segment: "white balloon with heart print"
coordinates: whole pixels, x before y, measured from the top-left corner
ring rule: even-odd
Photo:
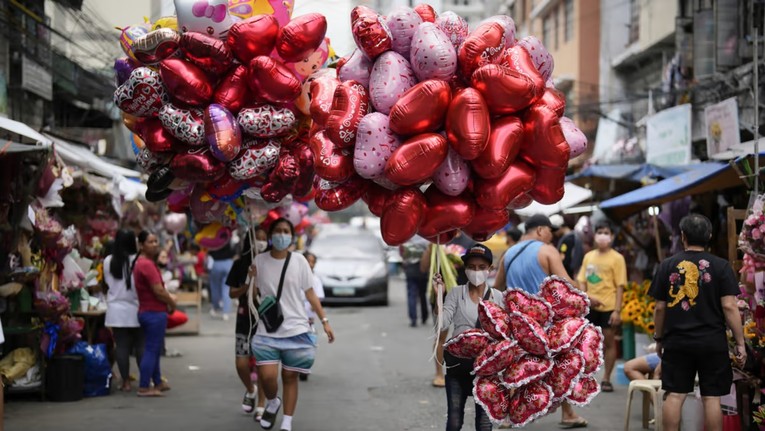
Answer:
[[[386,22],[392,35],[392,50],[400,54],[409,61],[410,58],[411,42],[418,27],[422,22],[420,15],[415,12],[412,8],[406,7],[399,7],[387,15]]]
[[[464,18],[452,11],[448,11],[438,16],[435,23],[444,33],[449,39],[456,51],[457,50],[470,32],[468,23]]]
[[[588,143],[587,137],[585,135],[575,124],[569,117],[561,117],[559,121],[566,140],[570,148],[570,158],[577,157],[586,151]]]
[[[279,159],[280,151],[281,147],[279,142],[275,140],[260,141],[254,140],[244,142],[244,148],[236,159],[232,160],[228,165],[229,174],[236,180],[245,180],[266,174],[275,167]]]
[[[354,168],[361,177],[369,179],[375,179],[383,177],[386,163],[392,154],[401,144],[401,140],[390,129],[388,116],[379,112],[368,114],[362,118],[359,124],[354,152]]]
[[[159,112],[159,119],[163,127],[175,137],[183,142],[193,146],[201,146],[205,144],[204,113],[201,109],[196,108],[186,109],[176,107],[171,102],[162,106]]]
[[[268,104],[255,107],[242,109],[237,116],[237,122],[244,132],[256,138],[272,138],[287,135],[295,128],[297,121],[295,114],[289,108],[280,108]]]
[[[373,62],[365,56],[361,50],[356,49],[338,71],[338,78],[343,82],[350,80],[354,80],[362,84],[365,88],[369,87],[370,78]]]
[[[500,24],[503,28],[505,32],[504,34],[505,48],[506,49],[510,48],[516,44],[516,27],[514,21],[510,16],[504,15],[496,15],[486,19],[482,22],[496,22]]]
[[[412,41],[412,48],[410,56],[412,67],[416,76],[421,82],[430,79],[439,79],[448,82],[454,75],[457,69],[457,53],[448,36],[433,23],[426,22],[419,26]]]
[[[402,55],[392,51],[387,51],[379,56],[375,61],[370,78],[369,87],[370,99],[374,107],[377,111],[387,115],[393,106],[401,97],[405,93],[415,85],[417,84],[417,79],[408,61]]]
[[[175,7],[178,23],[178,28],[181,33],[192,32],[201,33],[205,35],[223,40],[225,40],[229,29],[234,22],[233,18],[230,16],[228,8],[229,0],[174,0]]]
[[[449,147],[449,151],[447,157],[434,174],[433,179],[436,188],[445,194],[451,196],[457,196],[464,192],[467,187],[470,178],[471,170],[469,165],[453,148]]]
[[[524,48],[530,55],[535,66],[542,76],[546,82],[552,75],[554,67],[554,60],[552,56],[541,41],[537,38],[533,36],[527,36],[522,39],[518,40],[517,44]]]

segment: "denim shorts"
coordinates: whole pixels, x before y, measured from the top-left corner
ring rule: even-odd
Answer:
[[[259,365],[277,364],[281,363],[284,369],[305,374],[309,374],[315,358],[317,339],[315,335],[311,333],[304,333],[292,337],[282,338],[277,338],[260,335],[254,335],[252,338],[252,353],[257,359]]]

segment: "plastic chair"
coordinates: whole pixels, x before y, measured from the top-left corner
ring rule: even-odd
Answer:
[[[629,431],[629,426],[632,400],[634,392],[638,391],[643,393],[642,420],[643,429],[649,429],[649,419],[650,400],[653,400],[654,417],[656,422],[655,431],[662,431],[662,400],[663,392],[661,389],[661,380],[634,380],[629,383],[625,420],[625,425],[624,430]]]

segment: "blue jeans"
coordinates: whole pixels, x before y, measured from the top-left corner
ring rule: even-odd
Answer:
[[[148,311],[139,313],[138,317],[141,328],[144,334],[145,343],[143,355],[140,364],[140,373],[139,388],[149,388],[151,381],[156,386],[161,385],[160,357],[163,349],[168,317],[167,312],[158,312]]]
[[[461,430],[464,422],[464,410],[468,396],[472,396],[473,388],[473,377],[469,373],[469,367],[454,367],[447,370],[445,378],[445,386],[447,398],[447,416],[446,431],[457,431]],[[492,424],[487,414],[480,405],[475,404],[475,431],[492,431]],[[448,360],[447,366],[451,365]]]
[[[221,310],[221,300],[222,302],[222,312],[226,314],[231,313],[231,299],[229,296],[229,287],[225,282],[233,264],[233,260],[227,259],[225,260],[215,260],[212,268],[209,274],[210,296],[212,308],[216,310]]]
[[[417,324],[417,302],[419,298],[422,318],[422,322],[425,323],[428,318],[428,309],[429,305],[426,297],[427,285],[427,281],[426,277],[408,277],[406,279],[407,292],[408,314],[411,324]]]

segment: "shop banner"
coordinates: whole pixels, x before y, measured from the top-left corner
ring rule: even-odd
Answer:
[[[23,89],[33,93],[48,101],[52,101],[53,91],[53,80],[50,71],[45,68],[41,65],[27,56],[22,56],[22,82],[21,86]]]
[[[719,103],[706,107],[704,112],[706,125],[707,139],[707,154],[710,158],[717,154],[728,150],[732,147],[740,144],[739,123],[738,111],[736,97],[725,100]]]
[[[660,112],[650,117],[647,121],[647,146],[646,163],[662,166],[683,165],[689,164],[691,160],[691,104],[683,104]]]

